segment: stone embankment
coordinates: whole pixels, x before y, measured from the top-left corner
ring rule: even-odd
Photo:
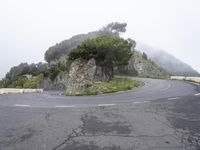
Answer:
[[[39,92],[43,92],[43,89],[23,89],[9,88],[1,88],[0,91],[0,95],[3,94],[9,94],[13,93],[11,94],[22,93],[32,93]]]

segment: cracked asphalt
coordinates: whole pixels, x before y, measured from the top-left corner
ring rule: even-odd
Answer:
[[[58,92],[52,92],[33,94],[24,94],[6,95],[0,96],[0,150],[200,150],[200,103],[199,86],[177,81],[140,79],[147,83],[144,87],[132,91],[110,95],[95,96],[89,97],[70,97],[65,98],[56,94]],[[73,104],[75,107],[54,107],[58,105],[68,106]],[[21,104],[18,107],[14,104]],[[30,106],[25,108],[25,105]]]

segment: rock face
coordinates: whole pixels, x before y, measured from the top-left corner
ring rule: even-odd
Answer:
[[[45,79],[38,84],[38,88],[41,88],[45,90],[64,90],[66,89],[69,77],[69,73],[67,72],[62,72],[54,79],[56,80],[52,81],[48,78]]]
[[[71,95],[82,93],[93,83],[91,82],[106,81],[110,81],[113,75],[113,73],[112,69],[104,67],[98,66],[96,63],[95,59],[90,59],[89,61],[81,59],[76,59],[71,65],[68,81],[66,88],[66,94]]]
[[[197,78],[200,74],[190,66],[187,64],[178,59],[169,53],[161,49],[155,48],[138,42],[137,45],[136,49],[140,50],[141,52],[145,52],[152,61],[158,66],[162,68],[172,75],[177,76],[197,76]]]
[[[104,67],[97,65],[95,59],[90,59],[89,61],[81,59],[76,59],[71,65],[69,73],[67,72],[62,72],[56,77],[54,81],[52,81],[48,78],[44,79],[43,81],[38,84],[38,88],[41,88],[45,90],[66,90],[66,94],[71,95],[75,95],[81,93],[83,93],[93,82],[97,82],[102,81],[102,82],[109,81],[112,79],[113,75],[113,70],[110,68]]]
[[[129,61],[129,64],[127,66],[123,66],[121,67],[115,68],[115,73],[118,74],[122,74],[134,76],[147,77],[157,78],[167,76],[167,74],[161,70],[156,67],[150,60],[147,60],[143,58],[142,54],[136,51],[134,51],[134,53],[132,57]]]

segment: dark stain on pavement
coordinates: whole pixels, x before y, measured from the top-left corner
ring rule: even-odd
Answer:
[[[104,133],[108,133],[125,134],[130,134],[131,132],[131,126],[126,122],[122,122],[118,120],[119,121],[113,122],[106,122],[101,120],[96,116],[92,115],[89,115],[85,114],[87,115],[82,116],[81,120],[83,123],[82,128],[82,132],[91,134],[96,135],[94,134]]]
[[[23,142],[29,139],[33,136],[34,133],[29,133],[25,134],[20,137],[20,141]]]
[[[31,128],[27,128],[24,133],[24,134],[19,137],[20,142],[23,142],[29,139],[34,135],[36,131]]]
[[[120,150],[120,147],[114,145],[107,147],[100,147],[98,146],[93,142],[92,141],[88,143],[83,142],[75,140],[75,138],[82,137],[90,137],[102,135],[103,136],[109,135],[116,136],[124,135],[126,136],[130,134],[132,130],[132,126],[125,121],[121,115],[107,112],[103,112],[96,110],[98,111],[93,112],[89,112],[85,114],[81,117],[82,124],[78,127],[72,130],[72,132],[68,134],[64,140],[59,144],[55,146],[52,150],[56,150],[60,149],[65,150]],[[116,121],[110,120],[111,115],[112,117],[113,115]],[[104,121],[100,119],[102,116],[108,120]]]
[[[114,146],[116,145],[110,146],[100,147],[94,144],[96,143],[92,142],[91,142],[87,144],[88,143],[81,143],[77,141],[73,141],[64,148],[61,150],[118,150],[122,149],[118,146]]]

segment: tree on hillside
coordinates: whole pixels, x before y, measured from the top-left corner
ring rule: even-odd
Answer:
[[[3,88],[12,87],[22,87],[22,86],[26,81],[27,79],[25,75],[40,76],[38,75],[48,76],[48,65],[45,63],[39,62],[41,63],[35,64],[33,63],[29,65],[28,63],[22,63],[17,66],[12,67],[8,73],[6,74],[5,78],[0,81],[0,87],[5,87]]]
[[[48,65],[45,63],[41,63],[41,62],[37,64],[35,64],[33,63],[29,65],[28,63],[22,63],[17,66],[12,67],[8,73],[6,74],[6,78],[12,80],[16,79],[18,77],[26,74],[30,74],[35,76],[40,74],[41,73],[42,73],[47,70]]]
[[[130,58],[131,58],[132,54],[131,50],[132,44],[128,42],[128,41],[118,37],[109,35],[105,35],[94,39],[90,39],[83,42],[76,48],[71,50],[71,51],[68,58],[70,62],[76,59],[81,58],[87,60],[94,58],[96,61],[97,65],[99,65],[103,67],[111,68],[113,71],[113,67],[117,66],[126,65],[127,65]]]
[[[113,22],[109,24],[102,29],[102,31],[115,34],[118,35],[121,33],[126,32],[127,23],[126,23]]]
[[[143,51],[142,57],[147,60],[148,58],[147,54],[144,52]]]

